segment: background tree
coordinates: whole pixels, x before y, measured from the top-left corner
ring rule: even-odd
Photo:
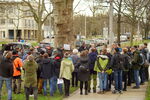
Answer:
[[[42,27],[44,23],[47,19],[52,13],[52,11],[46,8],[48,7],[45,6],[51,6],[51,4],[49,0],[22,0],[29,9],[28,9],[24,11],[29,11],[30,9],[30,13],[31,12],[33,17],[37,24],[38,28],[37,34],[38,38],[37,36],[38,40],[37,41],[39,42],[43,40],[43,36],[45,36],[43,34]]]

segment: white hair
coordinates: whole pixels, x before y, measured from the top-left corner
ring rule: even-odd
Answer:
[[[73,53],[76,54],[78,53],[78,50],[77,49],[73,49]]]

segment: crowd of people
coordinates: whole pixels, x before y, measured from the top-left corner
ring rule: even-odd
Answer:
[[[149,51],[147,47],[147,43],[142,44],[138,46],[128,47],[121,48],[120,44],[113,44],[110,48],[105,45],[98,50],[93,43],[89,48],[84,43],[79,49],[67,50],[62,49],[64,48],[51,50],[51,52],[47,51],[44,51],[40,48],[36,51],[32,48],[26,53],[22,56],[18,55],[21,53],[17,50],[9,51],[5,52],[0,58],[0,100],[1,100],[2,96],[2,88],[4,81],[5,81],[8,92],[8,100],[12,100],[12,93],[19,95],[22,91],[22,84],[24,84],[24,92],[27,100],[29,100],[29,95],[34,94],[34,100],[38,100],[38,94],[42,94],[46,97],[49,93],[53,97],[58,88],[60,94],[68,98],[70,91],[70,87],[80,87],[80,95],[87,95],[91,92],[100,94],[104,94],[108,91],[112,91],[113,94],[119,93],[123,93],[123,91],[127,91],[127,86],[131,86],[133,82],[135,85],[132,89],[139,89],[140,85],[144,85],[149,79],[149,73],[148,71],[150,59],[150,55]],[[114,84],[114,88],[112,87]],[[49,89],[47,88],[49,85]],[[99,82],[96,81],[99,80]],[[93,83],[93,85],[90,84]],[[38,56],[37,54],[38,51]]]

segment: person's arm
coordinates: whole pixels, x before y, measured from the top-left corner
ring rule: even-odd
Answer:
[[[71,68],[71,72],[73,72],[75,68],[74,67],[72,60],[71,63],[72,61]]]
[[[63,61],[61,62],[60,73],[59,78],[62,78],[63,71],[64,69],[64,65]]]

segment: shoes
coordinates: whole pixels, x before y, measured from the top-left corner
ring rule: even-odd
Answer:
[[[81,93],[80,91],[80,95],[83,95],[82,91]]]
[[[121,91],[118,92],[121,94],[123,94],[123,92]]]
[[[141,87],[134,86],[133,89],[139,89]]]
[[[113,93],[114,94],[115,94],[119,91],[115,90],[111,92]]]
[[[88,91],[86,89],[85,91],[85,95],[88,95]]]
[[[88,90],[88,94],[89,93],[92,91]]]
[[[96,89],[93,89],[93,93],[96,93]]]
[[[140,85],[145,85],[145,83],[140,83]]]
[[[125,89],[123,89],[123,91],[128,91]]]

